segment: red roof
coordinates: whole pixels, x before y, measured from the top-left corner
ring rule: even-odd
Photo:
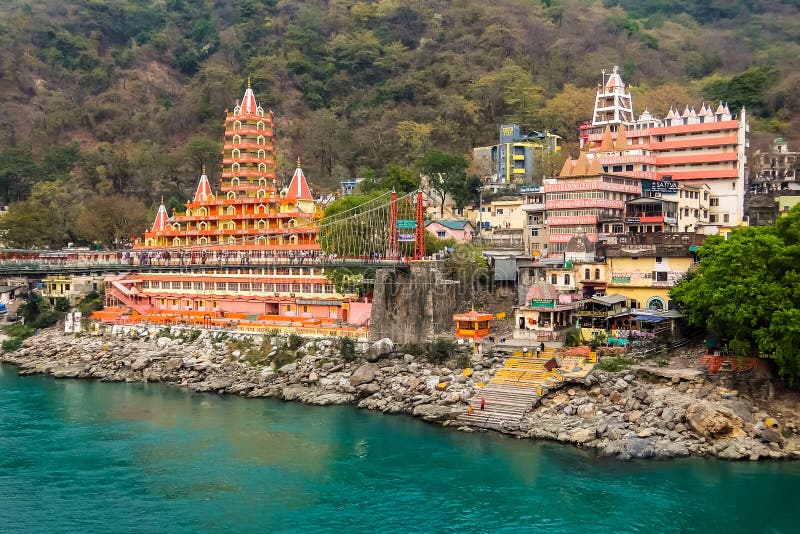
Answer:
[[[209,200],[212,194],[212,193],[208,179],[205,173],[201,175],[199,183],[196,192],[194,196],[194,202],[201,202]]]
[[[168,215],[165,207],[162,200],[162,202],[160,205],[154,222],[151,231],[164,231],[168,223]]]
[[[245,92],[241,104],[242,114],[251,115],[255,115],[258,107],[254,94],[252,90],[249,85]]]
[[[298,161],[298,166],[295,171],[290,184],[285,198],[300,200],[313,200],[313,198],[302,170]]]

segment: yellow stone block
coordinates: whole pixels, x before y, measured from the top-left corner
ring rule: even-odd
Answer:
[[[468,377],[472,376],[473,372],[471,368],[466,368],[461,372],[462,376]]]

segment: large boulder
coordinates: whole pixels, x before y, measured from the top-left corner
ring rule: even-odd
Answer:
[[[688,423],[698,434],[713,440],[741,437],[745,436],[741,419],[730,409],[718,403],[702,400],[692,404],[687,408],[685,416]]]
[[[421,417],[423,420],[431,422],[439,422],[455,418],[460,412],[454,412],[452,408],[446,406],[442,406],[430,404],[423,404],[415,407],[412,414],[416,417]]]
[[[358,367],[352,374],[349,381],[350,385],[354,387],[371,382],[375,379],[376,375],[379,370],[378,366],[373,363],[365,363]]]
[[[390,338],[381,338],[370,346],[367,352],[366,359],[371,362],[375,362],[391,354],[394,349],[394,344]]]

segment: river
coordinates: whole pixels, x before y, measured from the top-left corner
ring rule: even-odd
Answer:
[[[521,440],[494,434],[465,434],[400,416],[389,416],[342,406],[324,407],[193,393],[158,384],[115,384],[44,377],[18,377],[14,366],[0,366],[0,531],[196,532],[201,531],[318,532],[518,532],[523,531],[580,532],[784,532],[797,531],[792,504],[800,493],[800,463],[730,463],[701,459],[625,462],[602,459],[589,452],[562,445]]]

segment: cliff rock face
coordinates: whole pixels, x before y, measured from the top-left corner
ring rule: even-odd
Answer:
[[[377,270],[372,307],[372,313],[369,328],[370,341],[374,341],[383,338],[390,338],[395,344],[416,343],[431,339],[440,334],[453,334],[453,315],[456,311],[459,284],[446,279],[442,271],[443,265],[438,262],[419,261],[411,264],[409,273],[390,269]]]

